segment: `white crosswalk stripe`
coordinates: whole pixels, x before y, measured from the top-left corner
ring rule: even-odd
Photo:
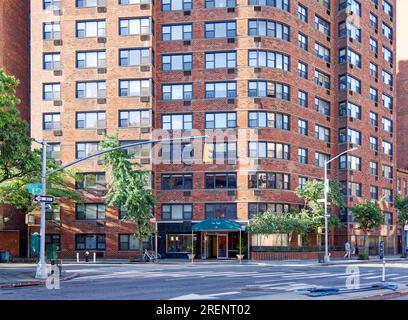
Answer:
[[[398,280],[408,278],[408,275],[404,276],[402,276],[390,278],[388,279],[392,280]]]

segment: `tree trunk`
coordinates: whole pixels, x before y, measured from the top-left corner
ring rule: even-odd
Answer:
[[[139,236],[138,238],[139,242],[139,252],[140,258],[143,262],[143,244],[142,237]]]
[[[367,232],[366,230],[363,238],[363,252],[366,253],[366,242]]]

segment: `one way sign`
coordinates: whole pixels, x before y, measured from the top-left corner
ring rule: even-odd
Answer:
[[[35,199],[36,202],[49,203],[53,203],[54,201],[54,197],[52,196],[36,196]]]

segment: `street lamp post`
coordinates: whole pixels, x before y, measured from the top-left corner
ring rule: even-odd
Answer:
[[[357,147],[353,148],[345,151],[330,159],[324,163],[324,207],[325,229],[325,249],[324,262],[327,262],[326,263],[330,261],[329,250],[328,241],[329,243],[328,226],[328,217],[331,215],[328,215],[328,199],[329,185],[329,181],[327,172],[328,164],[343,155],[350,152],[354,151],[358,149]]]
[[[188,140],[202,138],[208,138],[208,136],[193,136],[189,137],[174,138],[164,139],[154,139],[136,142],[116,147],[96,153],[80,159],[74,161],[49,172],[46,172],[47,150],[46,151],[47,144],[45,140],[40,141],[36,139],[32,140],[42,145],[42,169],[41,176],[42,190],[41,195],[46,197],[46,185],[47,177],[51,175],[69,167],[78,163],[103,154],[122,149],[138,145],[147,144],[151,144],[159,142],[170,142],[180,140]],[[39,279],[45,279],[48,277],[45,258],[45,211],[46,203],[41,201],[40,222],[40,250],[39,255],[40,257],[35,277]]]

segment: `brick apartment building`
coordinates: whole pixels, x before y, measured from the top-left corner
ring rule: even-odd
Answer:
[[[200,163],[201,151],[202,143],[195,141],[164,146],[158,151],[147,146],[131,149],[132,155],[152,173],[152,187],[159,200],[155,209],[159,234],[159,252],[166,257],[185,256],[193,227],[207,219],[230,219],[245,227],[254,215],[270,208],[279,211],[287,211],[302,204],[293,191],[310,179],[323,179],[323,161],[355,146],[359,149],[331,163],[330,177],[339,179],[349,209],[362,198],[380,200],[385,217],[383,228],[369,236],[370,249],[375,252],[382,237],[389,253],[395,253],[400,240],[396,228],[396,211],[391,207],[396,188],[396,148],[394,103],[395,51],[395,0],[330,1],[302,0],[156,0],[32,0],[31,5],[31,36],[32,84],[31,107],[32,137],[47,139],[51,145],[49,155],[64,164],[94,152],[105,134],[117,133],[122,142],[150,139],[157,130],[169,130],[173,136],[188,135],[215,129],[228,130],[229,141],[206,142],[214,157],[214,163]],[[107,175],[98,160],[88,160],[77,168],[86,175],[83,183],[73,183],[87,199],[85,205],[66,202],[48,212],[46,243],[58,243],[62,257],[74,257],[76,252],[95,251],[105,257],[128,257],[136,255],[139,244],[131,236],[133,226],[121,220],[121,211],[104,206],[103,197]],[[239,230],[197,229],[195,253],[202,258],[232,258],[238,253]],[[339,216],[344,225],[332,233],[331,244],[343,246],[345,241],[361,241],[361,233],[355,230],[348,210]],[[282,235],[261,240],[243,231],[246,247],[290,245]],[[306,245],[321,246],[319,238],[312,236]]]
[[[5,0],[0,2],[0,66],[7,74],[13,75],[21,82],[17,90],[17,95],[20,99],[21,103],[18,107],[21,113],[21,117],[26,120],[30,120],[29,102],[30,96],[29,92],[30,82],[29,78],[30,64],[29,33],[29,0],[14,1],[10,0]],[[8,251],[14,256],[25,255],[27,244],[27,230],[24,221],[24,214],[16,210],[10,206],[0,206],[0,251]]]

